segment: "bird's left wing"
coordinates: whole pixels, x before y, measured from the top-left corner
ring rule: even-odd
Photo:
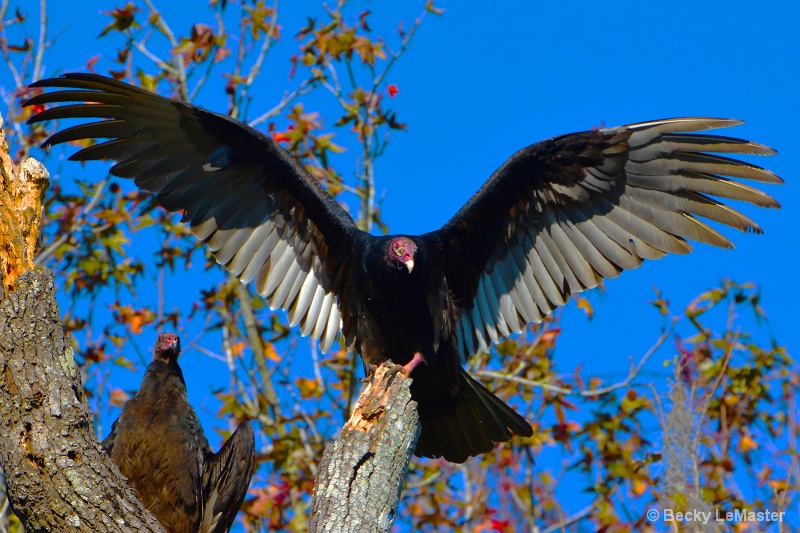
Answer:
[[[769,155],[775,151],[760,144],[716,135],[686,133],[738,125],[741,121],[707,118],[682,118],[648,122],[561,136],[526,147],[512,156],[444,227],[423,237],[438,253],[452,294],[461,311],[457,330],[460,353],[465,357],[532,323],[537,322],[568,300],[571,294],[596,286],[602,279],[616,277],[622,270],[636,268],[646,259],[658,259],[669,253],[687,254],[691,249],[688,239],[731,248],[730,240],[697,218],[705,218],[745,231],[762,232],[748,217],[710,197],[740,200],[764,207],[780,207],[775,200],[763,192],[724,176],[781,184],[779,176],[754,165],[711,153]]]
[[[343,286],[341,273],[356,227],[351,217],[292,156],[271,139],[232,118],[160,96],[116,80],[92,74],[68,74],[61,77],[37,81],[32,87],[71,89],[40,94],[27,101],[25,106],[71,102],[80,102],[47,109],[34,115],[28,123],[57,119],[87,118],[100,120],[67,128],[52,135],[44,145],[87,139],[109,139],[76,152],[69,159],[81,161],[107,159],[118,161],[110,170],[116,176],[134,178],[138,187],[155,195],[158,202],[169,211],[180,211],[195,235],[207,243],[219,263],[245,283],[255,280],[257,290],[273,308],[287,309],[291,325],[301,323],[301,333],[320,339],[323,352],[328,350],[340,329],[341,315],[338,303]]]

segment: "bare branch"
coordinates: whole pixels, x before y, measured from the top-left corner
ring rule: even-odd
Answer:
[[[74,218],[72,223],[66,231],[61,232],[59,236],[46,248],[39,253],[35,258],[34,263],[37,266],[42,266],[47,259],[63,244],[69,240],[73,233],[73,229],[84,225],[88,217],[98,204],[102,197],[109,180],[108,177],[97,184],[93,196],[78,216]]]
[[[385,79],[389,72],[396,62],[407,50],[416,31],[421,24],[427,12],[423,12],[415,21],[414,24],[409,31],[404,37],[401,43],[400,49],[396,52],[390,50],[390,58],[382,72],[378,76],[373,79],[373,91],[377,91],[377,89]]]
[[[132,41],[133,46],[140,52],[153,62],[159,68],[174,75],[180,79],[182,76],[178,69],[177,69],[148,50],[144,44],[137,41]]]
[[[635,365],[631,359],[631,367],[626,378],[618,382],[602,388],[586,390],[580,390],[572,388],[562,387],[539,381],[532,380],[520,377],[513,374],[487,370],[477,370],[474,374],[486,378],[510,381],[534,388],[538,387],[555,393],[569,396],[598,397],[628,386],[639,373],[649,359],[673,333],[675,325],[675,320],[672,325],[660,336],[654,344],[641,358]]]
[[[577,522],[587,516],[602,503],[603,499],[602,497],[598,497],[590,504],[581,510],[558,523],[550,526],[541,531],[541,533],[553,533],[565,530],[571,525]]]
[[[40,0],[39,36],[38,41],[37,48],[34,60],[34,65],[32,75],[32,81],[36,81],[40,79],[41,75],[42,62],[44,53],[46,49],[46,33],[47,11],[47,0]]]
[[[177,47],[180,43],[173,32],[151,0],[144,0],[146,5],[155,13],[159,13],[156,23],[156,27],[162,31],[169,41],[173,48]],[[180,82],[181,92],[181,97],[185,100],[188,96],[186,89],[186,74],[182,55],[177,54],[173,56],[174,67],[169,67],[167,70],[174,73]],[[160,68],[164,68],[160,64]]]
[[[271,109],[248,123],[252,127],[253,127],[279,114],[293,101],[299,96],[304,95],[311,91],[313,88],[314,79],[312,77],[302,81],[298,87],[291,91],[285,93],[283,97],[279,103]]]
[[[251,86],[258,74],[273,40],[276,28],[277,28],[278,6],[278,0],[274,0],[272,15],[269,26],[257,58],[252,67],[251,68],[245,83],[248,87]]]

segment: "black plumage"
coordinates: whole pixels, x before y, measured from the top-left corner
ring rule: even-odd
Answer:
[[[249,422],[243,422],[216,455],[210,447],[194,409],[189,404],[182,372],[176,361],[181,351],[179,336],[165,332],[157,337],[153,360],[148,367],[139,390],[135,396],[124,405],[121,415],[113,424],[111,433],[101,444],[137,493],[142,502],[170,533],[222,533],[229,530],[244,499],[253,473],[255,444],[253,431]]]
[[[252,281],[271,307],[287,310],[290,324],[318,340],[327,351],[341,329],[345,340],[371,365],[390,359],[412,371],[412,396],[418,401],[422,427],[417,454],[460,462],[516,435],[531,435],[531,427],[520,415],[467,375],[461,365],[468,356],[546,316],[570,297],[647,260],[692,250],[688,239],[730,248],[730,240],[698,219],[707,218],[741,230],[761,231],[750,219],[711,197],[735,199],[767,207],[779,207],[772,197],[731,177],[780,184],[780,177],[755,165],[711,153],[769,155],[775,151],[757,143],[697,132],[741,124],[734,119],[684,118],[653,121],[556,137],[521,149],[499,168],[463,208],[441,229],[419,236],[375,237],[358,229],[349,215],[297,161],[270,138],[231,118],[96,75],[71,74],[34,83],[35,87],[67,89],[34,96],[26,105],[79,102],[39,112],[29,122],[69,118],[107,119],[77,125],[54,134],[45,145],[80,139],[110,139],[73,153],[71,160],[116,159],[112,174],[132,179],[168,210],[180,211],[194,234],[208,245],[219,263],[246,283]]]

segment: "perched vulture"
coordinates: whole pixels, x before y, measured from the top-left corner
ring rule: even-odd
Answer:
[[[177,361],[180,351],[180,339],[175,333],[164,333],[157,337],[153,360],[148,367],[140,388],[135,397],[126,403],[120,416],[113,424],[111,433],[101,444],[145,505],[170,533],[223,533],[229,530],[244,499],[253,473],[255,444],[253,430],[248,422],[242,423],[218,453],[214,454],[204,434],[200,421],[188,401],[184,379]]]
[[[471,355],[545,317],[573,294],[665,254],[690,252],[688,239],[731,248],[730,241],[697,217],[709,219],[741,230],[762,231],[751,219],[717,201],[714,196],[775,208],[780,204],[766,194],[731,177],[780,184],[780,177],[755,165],[709,153],[767,155],[775,152],[764,145],[697,131],[739,125],[741,121],[711,118],[683,118],[660,120],[560,136],[523,148],[506,161],[456,215],[439,230],[418,236],[374,236],[358,229],[352,218],[294,158],[269,137],[229,117],[93,74],[70,74],[33,83],[32,87],[68,89],[37,95],[24,105],[78,102],[41,111],[28,122],[84,117],[93,121],[62,130],[45,141],[45,146],[86,139],[109,139],[76,152],[70,160],[115,159],[111,174],[132,179],[168,210],[182,212],[193,233],[208,245],[219,263],[245,283],[253,283],[272,308],[286,309],[290,323],[319,341],[323,351],[329,349],[341,329],[345,344],[357,350],[369,366],[390,359],[412,373],[412,397],[417,401],[422,429],[415,453],[459,462],[532,429],[525,419],[468,375],[460,365]]]

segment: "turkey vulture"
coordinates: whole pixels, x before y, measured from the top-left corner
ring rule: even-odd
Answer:
[[[207,244],[219,263],[245,283],[253,282],[272,309],[284,308],[292,326],[320,341],[322,351],[328,350],[341,329],[346,345],[358,351],[369,366],[388,359],[410,370],[422,428],[416,454],[461,462],[517,435],[529,436],[533,433],[527,421],[467,374],[461,365],[469,356],[541,319],[576,293],[668,253],[689,253],[688,239],[731,248],[730,240],[697,218],[706,218],[745,231],[762,232],[752,220],[712,198],[716,196],[768,207],[780,206],[771,196],[730,177],[781,184],[777,175],[751,164],[711,153],[765,155],[776,153],[764,145],[717,135],[693,132],[738,125],[737,119],[677,118],[559,136],[521,149],[500,167],[458,213],[440,229],[420,236],[374,236],[358,229],[351,217],[300,164],[271,138],[227,116],[159,96],[121,82],[90,74],[68,74],[34,83],[32,87],[69,89],[37,95],[24,105],[79,102],[44,110],[31,118],[29,123],[68,118],[103,119],[70,127],[52,135],[43,146],[85,139],[110,139],[79,150],[69,158],[76,161],[115,159],[110,171],[117,176],[134,179],[137,187],[154,194],[164,209],[182,212],[193,233]]]
[[[214,454],[204,434],[198,417],[188,401],[183,374],[177,362],[180,351],[180,339],[175,333],[163,333],[157,337],[153,360],[148,367],[139,390],[124,406],[120,417],[114,422],[111,433],[102,443],[103,447],[137,493],[142,502],[170,533],[222,533],[229,530],[244,499],[253,473],[254,459],[254,433],[249,422],[242,423],[218,453]]]

